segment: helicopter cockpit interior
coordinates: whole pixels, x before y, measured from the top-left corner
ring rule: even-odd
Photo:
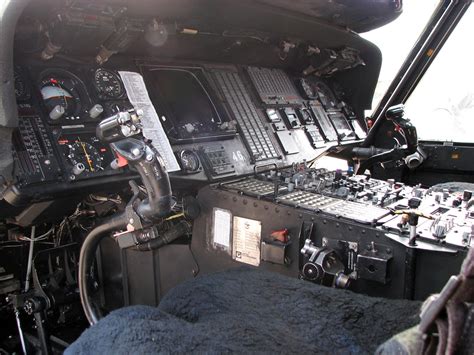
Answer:
[[[364,110],[370,110],[383,59],[379,48],[358,34],[395,22],[404,8],[401,0],[360,1],[178,0],[141,1],[111,0],[15,0],[0,5],[0,318],[5,327],[0,336],[1,353],[89,353],[106,349],[119,339],[128,339],[130,347],[106,351],[218,352],[329,351],[359,353],[374,352],[383,340],[419,323],[420,302],[442,291],[458,273],[474,242],[474,214],[472,144],[420,141],[413,118],[405,114],[404,104],[472,2],[442,0],[379,105],[368,118]],[[167,333],[180,341],[154,348],[140,347],[143,343],[166,338]],[[161,314],[139,306],[125,316],[113,311],[136,305],[155,307]],[[327,156],[344,163],[342,168],[333,168],[322,163]],[[157,319],[170,326],[170,333],[155,330]],[[135,322],[142,325],[119,332],[109,330]],[[247,328],[237,325],[243,317]],[[208,335],[220,328],[222,335]],[[332,328],[320,322],[332,320]]]

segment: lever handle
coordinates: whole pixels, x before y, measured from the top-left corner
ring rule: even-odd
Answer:
[[[168,174],[165,169],[158,152],[145,142],[134,138],[127,138],[111,144],[113,150],[118,154],[127,160],[128,164],[138,172],[145,187],[147,192],[147,198],[139,204],[136,210],[138,215],[147,221],[152,222],[165,216],[171,212],[172,203],[171,188]]]

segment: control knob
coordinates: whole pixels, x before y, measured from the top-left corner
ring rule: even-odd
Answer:
[[[408,206],[412,209],[417,209],[420,205],[422,201],[421,198],[417,197],[411,197],[408,202]]]
[[[78,163],[76,164],[75,164],[72,171],[74,175],[78,176],[79,175],[85,171],[85,165],[82,163]]]
[[[472,198],[472,191],[466,190],[464,190],[463,195],[463,201],[467,202],[468,201]]]
[[[449,190],[447,189],[443,189],[442,193],[443,195],[443,200],[446,201],[449,196]]]
[[[461,205],[462,201],[461,197],[458,197],[452,201],[452,206],[455,207],[459,207]]]
[[[60,105],[57,105],[50,111],[49,116],[51,120],[57,120],[61,118],[65,113],[66,112],[64,107]]]
[[[99,117],[103,112],[104,111],[103,106],[99,104],[95,104],[89,111],[89,114],[90,118],[95,119]]]
[[[447,231],[447,227],[445,223],[439,222],[440,223],[436,223],[433,229],[433,233],[432,231],[433,236],[439,239],[443,239],[446,235]]]

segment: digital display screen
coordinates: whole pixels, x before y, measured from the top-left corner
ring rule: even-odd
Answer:
[[[177,140],[186,138],[207,136],[220,131],[219,129],[222,122],[221,118],[208,90],[205,85],[205,80],[202,74],[199,70],[192,70],[177,68],[158,68],[150,67],[146,75],[147,85],[151,92],[153,101],[165,129],[169,137]]]

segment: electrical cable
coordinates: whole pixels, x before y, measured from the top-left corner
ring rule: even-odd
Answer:
[[[30,285],[30,280],[32,265],[33,259],[33,255],[35,239],[36,226],[33,225],[31,229],[30,239],[30,243],[28,259],[27,270],[25,283],[25,287],[24,291],[26,292],[29,291]]]

